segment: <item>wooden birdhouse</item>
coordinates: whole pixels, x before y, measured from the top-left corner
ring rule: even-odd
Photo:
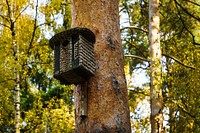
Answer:
[[[95,40],[95,36],[92,31],[86,28],[74,28],[67,30],[57,34],[51,38],[49,42],[51,47],[54,51],[54,77],[60,81],[62,83],[67,84],[65,85],[72,84],[77,84],[82,83],[86,81],[92,76],[94,75],[95,71],[94,47]]]

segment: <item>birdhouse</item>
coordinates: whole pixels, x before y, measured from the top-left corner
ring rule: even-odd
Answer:
[[[94,47],[95,40],[95,36],[92,31],[86,28],[74,28],[67,30],[57,34],[51,38],[49,42],[51,47],[54,51],[54,77],[60,81],[62,83],[67,84],[65,85],[72,84],[77,84],[82,83],[86,81],[92,76],[94,75],[95,71]]]

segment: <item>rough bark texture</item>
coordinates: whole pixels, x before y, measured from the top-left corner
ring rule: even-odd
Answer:
[[[72,0],[72,27],[84,27],[88,28],[93,31],[96,37],[96,42],[94,47],[95,51],[96,69],[95,76],[91,78],[88,82],[88,104],[87,117],[80,117],[80,107],[81,105],[80,101],[81,85],[76,86],[74,91],[75,101],[75,107],[76,123],[75,132],[80,133],[97,133],[101,132],[106,133],[131,133],[130,118],[130,114],[128,104],[127,90],[125,77],[124,72],[124,61],[123,54],[120,37],[118,6],[119,2],[118,0]]]
[[[163,115],[162,111],[163,107],[163,101],[162,90],[161,85],[162,87],[161,70],[161,56],[160,39],[160,35],[159,31],[160,29],[159,24],[160,26],[159,9],[159,0],[149,0],[149,31],[150,51],[150,57],[151,63],[150,74],[151,84],[150,89],[150,93],[151,113],[151,133],[161,133],[162,131],[163,119]]]

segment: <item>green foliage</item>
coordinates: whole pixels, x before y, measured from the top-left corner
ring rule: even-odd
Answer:
[[[169,78],[167,75],[167,79],[169,88],[168,97],[169,95],[168,101],[166,101],[166,105],[167,105],[172,108],[172,107],[176,107],[175,108],[174,112],[178,112],[176,116],[172,119],[176,119],[176,125],[177,125],[174,131],[175,132],[188,132],[195,133],[200,131],[199,123],[200,121],[200,113],[199,106],[200,102],[199,97],[200,93],[199,92],[200,82],[199,75],[200,77],[199,70],[200,72],[199,65],[199,58],[195,58],[196,59],[192,63],[195,64],[196,69],[194,70],[189,69],[180,67],[178,64],[174,64],[172,68],[170,69],[174,69],[172,71],[168,73],[170,76]],[[192,52],[194,57],[196,56],[196,57],[200,56],[199,53],[200,48],[198,48],[193,51]],[[182,123],[180,124],[177,123]]]
[[[74,114],[72,110],[70,110],[66,103],[65,103],[63,99],[58,99],[54,97],[44,103],[41,98],[41,95],[38,95],[37,93],[35,94],[34,95],[35,98],[34,103],[34,107],[28,111],[27,111],[25,115],[26,115],[25,119],[24,119],[26,124],[23,126],[22,131],[33,132],[39,133],[42,132],[61,132],[72,133],[74,130]],[[46,107],[44,107],[44,104],[46,104]]]
[[[131,119],[132,131],[138,133],[146,132],[147,133],[149,132],[150,122],[149,116],[147,110],[148,107],[149,109],[149,102],[146,100],[144,99],[148,99],[149,95],[149,91],[148,89],[144,87],[144,88],[135,87],[134,90],[129,90],[128,97],[129,95],[129,103],[131,115]]]
[[[0,86],[1,87],[0,92],[0,132],[6,132],[6,131],[8,127],[13,127],[9,130],[13,130],[14,121],[13,117],[14,119],[14,111],[13,113],[14,108],[13,95],[11,91],[7,88],[3,88],[3,86]]]
[[[133,26],[132,28],[127,28],[122,31],[122,33],[125,33],[125,36],[123,36],[123,44],[125,51],[125,55],[136,55],[147,59],[148,57],[148,46],[149,48],[148,39],[148,17],[148,13],[147,2],[144,2],[142,5],[141,3],[137,1],[133,2],[132,0],[123,0],[122,3],[122,8],[124,8],[123,12],[127,13],[128,17],[128,25]],[[126,62],[129,62],[130,68],[131,72],[132,71],[136,68],[138,64],[144,64],[144,62],[142,60],[135,58],[136,59],[126,58]]]
[[[67,132],[69,133],[74,131],[73,98],[73,90],[71,86],[64,86],[60,84],[52,78],[53,66],[53,53],[47,44],[51,34],[57,33],[70,27],[71,20],[70,7],[69,1],[65,0],[46,0],[42,2],[37,0],[33,1],[25,0],[1,0],[0,3],[0,132],[14,132],[14,96],[16,65],[16,50],[12,43],[11,20],[14,22],[16,42],[20,50],[19,60],[21,99],[21,122],[25,122],[21,127],[22,132]],[[165,95],[165,108],[171,111],[167,115],[171,118],[168,122],[170,131],[175,133],[184,132],[199,132],[200,127],[199,92],[200,83],[199,79],[200,75],[199,64],[200,50],[199,45],[200,41],[199,32],[199,16],[200,12],[199,8],[198,0],[161,0],[160,4],[161,30],[161,38],[162,52],[170,56],[163,57],[163,83]],[[149,58],[148,51],[149,46],[148,39],[148,0],[121,0],[121,4],[123,14],[127,14],[128,25],[133,26],[122,30],[122,36],[124,49],[124,53],[128,55],[136,55],[147,59]],[[138,105],[149,98],[148,84],[141,87],[128,86],[135,89],[129,91],[130,110],[134,114],[132,120],[132,127],[135,132],[149,131],[149,117],[141,117],[137,110]],[[145,65],[148,72],[148,62],[137,58],[125,58],[126,64],[129,65],[130,72]],[[195,66],[195,70],[186,67],[169,57],[174,57],[184,64]],[[8,6],[9,4],[14,15],[12,17],[9,13]]]
[[[71,21],[70,4],[68,0],[50,0],[46,2],[48,3],[39,7],[41,8],[39,8],[42,14],[43,13],[45,17],[45,23],[47,23],[50,27],[51,25],[52,30],[56,33],[57,33],[63,30],[70,28]],[[57,20],[61,21],[60,16],[62,16],[62,21],[63,21],[62,25],[58,25],[55,20],[55,19],[59,19]]]
[[[16,71],[19,70],[20,80],[20,100],[21,124],[21,132],[66,132],[68,133],[73,132],[74,128],[73,103],[73,90],[71,86],[66,86],[62,85],[57,81],[52,78],[53,68],[53,52],[48,43],[49,37],[47,34],[52,33],[56,33],[70,27],[71,18],[70,15],[70,6],[68,1],[62,0],[59,1],[55,0],[49,1],[47,0],[42,3],[37,0],[32,1],[26,0],[2,0],[0,3],[0,66],[0,132],[14,132],[15,121],[14,119],[15,107],[14,109],[15,93],[14,89],[16,82]],[[17,61],[16,47],[13,44],[12,35],[14,34],[16,38],[16,43],[19,47],[19,57]],[[58,21],[63,20],[63,24]],[[41,18],[44,17],[45,21]]]
[[[198,93],[199,85],[199,68],[200,46],[199,34],[200,18],[199,20],[200,7],[197,0],[160,0],[160,17],[161,21],[160,26],[161,42],[163,57],[162,59],[163,95],[165,103],[165,109],[170,111],[165,114],[169,116],[168,123],[169,127],[165,127],[167,131],[175,133],[184,132],[199,132],[199,102],[198,98],[200,94]],[[148,46],[149,48],[148,39],[148,0],[121,0],[122,15],[125,14],[127,15],[127,22],[129,22],[124,25],[128,28],[123,28],[122,33],[122,38],[124,49],[124,53],[128,55],[134,55],[139,56],[143,58],[149,59],[148,54]],[[139,112],[134,112],[135,108],[144,100],[142,99],[148,99],[148,97],[142,97],[138,100],[135,99],[141,95],[141,91],[143,94],[147,91],[141,88],[138,94],[138,88],[133,85],[129,88],[134,88],[134,92],[129,94],[130,107],[132,112],[137,116]],[[146,61],[136,58],[125,57],[126,64],[130,65],[131,73],[136,69],[141,69],[141,64],[145,64]],[[140,120],[133,118],[133,129],[135,129],[135,132],[140,132],[142,128],[138,128],[136,123],[140,123]],[[197,69],[191,69],[189,66],[195,67]],[[147,68],[147,75],[148,73],[148,66]],[[132,75],[134,76],[134,72]]]

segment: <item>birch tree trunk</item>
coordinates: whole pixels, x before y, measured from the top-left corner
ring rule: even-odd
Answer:
[[[150,78],[151,82],[150,89],[150,94],[151,114],[151,133],[160,133],[162,132],[163,116],[162,110],[163,108],[163,101],[162,90],[161,85],[162,87],[161,70],[161,57],[160,38],[160,32],[159,34],[160,29],[159,24],[160,26],[159,9],[159,0],[149,0],[149,32],[150,52],[150,60],[151,64],[150,71]]]
[[[16,62],[17,64],[15,70],[16,77],[15,78],[16,82],[15,80],[15,125],[16,133],[20,133],[20,82],[19,67],[20,69],[19,62],[19,47],[16,43],[16,40],[13,40],[14,44],[14,48],[15,46],[17,50],[17,54],[15,58],[16,58]],[[15,39],[15,36],[13,36],[13,39]]]
[[[14,19],[9,20],[11,21],[10,24],[11,22],[11,26],[10,30],[11,28],[12,40],[12,44],[14,48],[14,54],[15,62],[16,64],[14,69],[15,75],[15,91],[14,95],[15,97],[14,96],[15,103],[14,101],[15,105],[15,129],[16,133],[20,133],[20,71],[19,56],[19,45],[17,44],[15,32],[15,24],[13,20]]]
[[[15,112],[15,133],[20,133],[20,71],[19,54],[20,54],[19,51],[19,45],[17,44],[15,26],[16,22],[14,17],[15,15],[15,9],[16,7],[15,2],[12,1],[10,5],[9,4],[7,1],[8,10],[10,17],[10,28],[12,39],[12,43],[14,51],[15,66],[14,70],[15,76],[15,91],[14,96]]]
[[[93,31],[96,37],[96,42],[94,46],[95,52],[96,67],[96,71],[95,76],[91,78],[88,82],[88,104],[87,117],[83,118],[80,115],[80,87],[79,85],[75,87],[74,95],[75,97],[75,109],[76,123],[75,132],[80,133],[95,133],[99,132],[112,133],[118,132],[123,133],[131,133],[130,118],[130,113],[128,103],[127,90],[125,77],[124,72],[124,60],[121,42],[120,38],[119,17],[119,13],[118,8],[119,0],[71,0],[72,4],[72,27],[84,27],[88,28]]]
[[[13,20],[14,19],[9,20],[11,21],[11,30],[12,38],[12,42],[14,49],[14,56],[16,65],[15,66],[15,95],[14,93],[15,97],[14,100],[16,101],[14,102],[15,104],[15,129],[16,133],[20,133],[20,71],[19,56],[20,52],[19,54],[19,45],[17,44],[15,32],[15,24]]]
[[[8,8],[8,12],[10,25],[10,30],[12,38],[13,52],[14,52],[13,54],[15,61],[14,74],[15,72],[15,89],[14,96],[15,112],[15,131],[16,133],[20,133],[20,71],[19,54],[20,54],[19,51],[19,45],[17,44],[16,35],[16,30],[15,32],[16,26],[15,28],[16,21],[15,19],[16,3],[12,1],[11,2],[7,1],[6,2]]]

